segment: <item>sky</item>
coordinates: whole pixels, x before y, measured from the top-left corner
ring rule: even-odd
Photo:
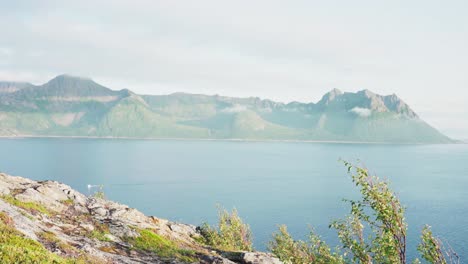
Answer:
[[[127,88],[141,94],[163,94],[183,92],[245,97],[256,96],[283,102],[316,102],[327,92],[334,88],[351,92],[366,89],[385,95],[395,93],[406,102],[426,121],[444,133],[455,138],[468,140],[468,1],[397,0],[389,1],[335,1],[284,1],[268,0],[246,1],[199,0],[195,1],[121,0],[40,1],[0,0],[0,81],[25,81],[40,85],[57,75],[65,73],[90,78],[113,89]]]

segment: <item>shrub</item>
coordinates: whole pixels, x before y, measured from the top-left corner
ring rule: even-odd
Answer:
[[[105,200],[106,198],[104,190],[104,185],[88,185],[88,189],[90,192],[92,188],[97,188],[97,190],[92,193],[91,196],[96,198]]]
[[[232,251],[253,251],[252,240],[252,235],[249,226],[243,222],[241,218],[239,217],[236,209],[233,209],[231,213],[224,209],[220,208],[218,210],[218,227],[215,228],[206,223],[200,227],[200,232],[203,238],[203,242],[208,245],[221,250]]]
[[[343,258],[339,256],[339,254],[332,252],[329,246],[320,239],[315,233],[311,232],[309,238],[309,243],[298,240],[299,241],[294,240],[288,232],[286,225],[279,226],[279,232],[273,235],[273,239],[268,246],[269,250],[284,262],[287,263],[306,263],[329,264],[339,264],[344,263]]]
[[[404,209],[396,195],[390,189],[387,182],[381,180],[377,177],[369,174],[368,170],[358,167],[346,162],[344,162],[347,167],[353,182],[360,190],[362,196],[362,200],[356,201],[348,201],[351,205],[351,214],[345,219],[332,222],[331,226],[337,230],[344,249],[353,256],[353,260],[362,263],[406,263],[406,236],[407,226],[404,216]],[[368,237],[365,236],[364,227],[368,227],[371,231]]]
[[[104,199],[102,200],[106,199],[105,197],[105,193],[102,191],[98,191],[94,193],[93,196],[94,197],[100,199]]]
[[[457,254],[450,248],[445,248],[442,242],[438,238],[434,237],[431,230],[427,225],[423,228],[421,238],[421,242],[418,246],[418,250],[421,254],[423,259],[424,259],[430,263],[440,264],[455,263],[459,263],[459,258]],[[445,258],[444,253],[448,258],[448,260]]]
[[[301,241],[294,241],[287,232],[286,227],[280,227],[279,233],[273,235],[273,240],[270,244],[270,250],[283,261],[296,264],[309,263],[363,263],[368,264],[375,263],[406,264],[406,239],[407,224],[404,217],[405,210],[397,197],[391,190],[387,182],[369,174],[369,170],[344,162],[351,176],[353,182],[359,189],[363,199],[357,201],[347,200],[351,206],[351,212],[349,216],[341,220],[333,221],[329,226],[336,229],[344,252],[341,258],[337,253],[331,253],[331,249],[312,233],[309,243]],[[422,241],[418,248],[425,260],[435,264],[458,263],[458,257],[452,249],[446,250],[440,240],[434,237],[427,226],[423,231],[421,237]],[[418,259],[412,263],[420,263]],[[448,257],[447,261],[443,253]]]

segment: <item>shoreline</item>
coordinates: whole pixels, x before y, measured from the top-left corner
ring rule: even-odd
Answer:
[[[461,141],[457,141],[450,143],[429,143],[407,142],[389,142],[367,141],[356,141],[324,140],[309,140],[265,139],[252,139],[230,138],[223,139],[221,138],[217,139],[205,138],[168,138],[160,137],[162,138],[152,137],[125,137],[103,136],[61,136],[29,135],[1,136],[0,134],[0,139],[48,139],[93,139],[116,140],[137,140],[160,141],[205,141],[238,142],[267,142],[290,143],[303,143],[338,144],[358,144],[381,145],[449,145],[468,144],[468,142]]]

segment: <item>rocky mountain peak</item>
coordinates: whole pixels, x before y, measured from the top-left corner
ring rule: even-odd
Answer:
[[[64,74],[56,77],[40,87],[41,92],[48,96],[105,96],[114,95],[119,92],[114,91],[95,82],[89,78],[80,77]]]
[[[362,94],[369,98],[375,97],[376,95],[376,94],[368,89],[365,89],[357,92],[358,94]]]
[[[407,116],[411,118],[418,118],[418,115],[410,108],[408,104],[407,104],[395,94],[391,94],[393,95],[384,96],[383,99],[387,108],[391,111],[406,115]]]
[[[7,93],[0,93],[0,108],[3,120],[7,120],[0,129],[0,135],[20,135],[101,136],[157,138],[161,137],[188,138],[209,138],[284,139],[371,141],[394,142],[453,142],[419,118],[413,110],[395,94],[383,96],[368,90],[362,90],[358,92],[343,92],[338,89],[334,89],[325,94],[317,104],[294,102],[288,104],[255,97],[245,97],[241,98],[224,96],[182,93],[163,95],[139,95],[127,90],[111,90],[90,79],[68,75],[59,75],[48,83]],[[19,125],[24,118],[22,113],[37,113],[31,123],[33,127],[24,127]],[[261,129],[250,129],[260,127],[255,124],[263,124]],[[354,132],[348,132],[351,127],[355,127]],[[124,115],[118,111],[129,111]],[[245,126],[234,126],[246,122]],[[240,120],[233,118],[240,115]],[[116,123],[108,123],[112,119]]]
[[[383,97],[367,89],[359,91],[356,94],[357,96],[362,97],[361,99],[364,104],[364,106],[373,111],[378,112],[385,112],[390,110],[386,107],[386,106],[383,100]]]
[[[335,88],[330,91],[331,92],[326,93],[318,103],[319,104],[327,105],[332,101],[339,96],[343,95],[343,92],[340,90],[336,88]]]
[[[25,82],[0,82],[0,94],[4,94],[11,93],[18,91],[25,88],[32,87],[33,87],[33,85],[29,83]]]
[[[52,86],[56,87],[61,86],[84,86],[92,84],[96,84],[97,85],[92,79],[88,78],[74,76],[66,74],[61,74],[63,75],[59,75],[54,78],[50,80],[45,84],[42,86]]]

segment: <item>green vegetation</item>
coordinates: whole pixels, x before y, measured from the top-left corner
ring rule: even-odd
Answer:
[[[13,221],[5,212],[0,212],[0,263],[21,264],[35,264],[39,263],[62,264],[69,264],[104,263],[104,262],[86,255],[81,255],[75,259],[62,257],[52,253],[49,251],[40,243],[31,239],[27,238],[13,227]],[[46,234],[47,239],[55,240],[52,235]]]
[[[47,231],[45,231],[38,234],[37,234],[40,240],[43,241],[43,244],[49,245],[53,247],[53,248],[57,248],[61,251],[68,254],[75,253],[79,251],[67,243],[58,238],[53,232]]]
[[[343,258],[337,253],[332,251],[328,245],[312,232],[310,234],[308,243],[294,240],[288,232],[286,225],[279,226],[279,232],[273,235],[273,239],[268,246],[271,252],[286,263],[315,263],[319,264],[338,263],[345,263]]]
[[[89,236],[90,238],[94,238],[101,241],[106,242],[110,242],[111,240],[105,235],[110,233],[108,233],[97,230],[92,230]]]
[[[4,212],[0,212],[0,222],[2,227],[14,227],[14,222],[13,220],[8,214]]]
[[[307,241],[296,240],[289,234],[286,225],[281,225],[268,244],[269,250],[286,264],[316,263],[321,264],[375,263],[390,264],[407,264],[407,224],[405,218],[405,209],[391,189],[388,183],[369,173],[367,169],[344,162],[353,182],[362,196],[359,200],[344,200],[350,204],[350,214],[344,218],[332,222],[329,227],[336,230],[341,244],[333,249],[311,230]],[[0,212],[0,263],[55,263],[59,264],[78,263],[103,263],[103,260],[93,258],[59,238],[55,233],[46,231],[37,234],[40,243],[25,236],[15,228],[14,220],[5,212]],[[195,240],[216,250],[220,253],[230,253],[225,251],[253,251],[251,228],[240,218],[235,208],[230,212],[223,208],[218,207],[218,224],[214,227],[206,223],[200,228],[200,237]],[[199,253],[186,249],[179,243],[160,235],[149,229],[137,230],[138,235],[134,237],[124,237],[123,240],[131,245],[134,249],[154,254],[164,259],[171,260],[177,259],[184,262],[195,262]],[[459,263],[459,257],[448,244],[443,244],[440,239],[434,236],[429,226],[422,229],[420,244],[417,248],[425,262],[436,264],[452,264]],[[51,212],[41,205],[33,202],[22,202],[10,195],[0,197],[5,201],[34,214],[39,213],[51,215]],[[109,228],[106,224],[93,221],[94,230],[84,235],[102,241],[109,242]],[[113,253],[119,249],[105,242],[100,250]],[[57,250],[68,256],[75,256],[75,259],[61,256],[50,252]],[[71,204],[70,200],[64,200],[62,204]],[[422,263],[416,258],[412,263]],[[89,215],[84,214],[80,216],[88,219]]]
[[[224,209],[218,208],[218,214],[219,220],[217,229],[212,227],[206,223],[201,226],[201,232],[204,243],[215,248],[228,251],[253,251],[252,240],[252,235],[249,226],[243,222],[241,218],[239,217],[236,208],[231,213]]]
[[[138,230],[139,236],[135,237],[127,237],[125,240],[132,245],[135,249],[151,252],[161,257],[166,258],[175,258],[183,261],[190,262],[195,262],[195,253],[190,250],[181,249],[176,243],[161,236],[157,234],[150,230]]]
[[[98,187],[97,185],[98,189],[92,196],[99,199],[106,199],[105,193],[103,189],[104,187],[103,185],[99,185]]]
[[[19,207],[34,214],[41,213],[46,215],[50,215],[53,213],[52,212],[42,205],[34,202],[23,202],[17,199],[10,195],[3,195],[5,196],[1,196],[1,199],[17,207]]]
[[[363,199],[356,201],[348,201],[351,205],[351,213],[346,219],[333,221],[330,227],[337,230],[343,252],[341,256],[337,253],[331,253],[330,248],[312,233],[309,242],[293,240],[283,225],[278,233],[273,235],[273,240],[270,244],[270,250],[286,263],[298,264],[307,263],[362,263],[369,264],[374,263],[403,264],[407,263],[406,250],[406,236],[407,226],[404,216],[404,209],[396,195],[391,191],[387,182],[381,180],[377,177],[369,174],[368,170],[353,165],[344,161],[353,182],[359,189]],[[430,263],[444,264],[449,263],[458,263],[458,256],[451,250],[441,251],[444,247],[439,239],[434,238],[430,229],[426,227],[422,233],[422,241],[418,248],[424,259]],[[419,263],[418,259],[412,263]]]
[[[96,198],[103,199],[105,199],[105,195],[103,191],[98,191],[92,195]]]
[[[68,206],[70,206],[74,204],[74,200],[72,199],[68,199],[61,201],[62,204]]]
[[[429,226],[425,226],[422,231],[421,239],[421,243],[418,247],[418,251],[421,253],[423,259],[430,263],[444,264],[451,263],[459,263],[457,254],[449,247],[445,248],[442,242],[438,238],[434,237],[431,230]],[[448,259],[445,258],[447,255]]]
[[[360,190],[363,199],[359,201],[349,201],[351,205],[351,214],[346,219],[335,221],[330,225],[337,230],[344,249],[353,256],[352,259],[361,263],[369,263],[373,262],[382,263],[406,263],[406,236],[407,226],[404,216],[404,209],[396,195],[390,190],[387,182],[381,180],[375,176],[369,175],[368,170],[353,165],[349,163],[345,162],[353,181]],[[369,226],[371,233],[367,237],[364,231],[365,226]],[[370,211],[371,215],[367,214],[366,210]]]
[[[93,225],[95,229],[94,230],[90,232],[88,236],[91,238],[94,238],[101,241],[106,242],[110,242],[111,240],[105,235],[110,234],[109,227],[105,224],[94,222]]]

